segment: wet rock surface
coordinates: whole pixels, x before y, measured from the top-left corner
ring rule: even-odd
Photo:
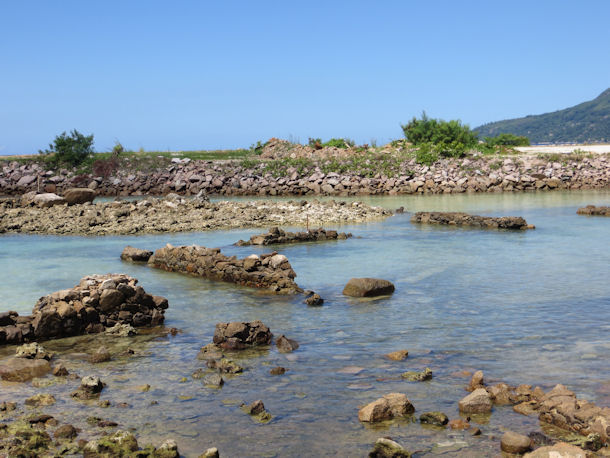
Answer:
[[[412,456],[410,452],[403,447],[398,443],[388,438],[383,437],[376,440],[373,450],[369,453],[368,458],[409,458]]]
[[[444,413],[436,411],[432,411],[430,412],[426,412],[420,415],[419,419],[422,424],[427,424],[441,427],[446,425],[449,421],[448,417]]]
[[[414,413],[415,409],[405,394],[397,393],[391,393],[368,404],[360,409],[358,413],[358,419],[362,422],[369,422],[373,423],[408,416]]]
[[[355,223],[383,219],[391,215],[390,211],[356,202],[351,203],[330,201],[298,201],[278,202],[274,201],[230,202],[218,202],[212,203],[195,199],[169,198],[160,199],[150,198],[136,202],[122,201],[91,203],[67,206],[60,197],[61,203],[48,208],[24,205],[17,199],[0,199],[0,233],[28,233],[70,235],[107,235],[201,231],[249,227],[296,226]]]
[[[431,368],[426,368],[421,371],[408,371],[401,374],[401,377],[405,380],[413,382],[417,382],[426,381],[432,379],[433,375]]]
[[[492,402],[489,393],[483,388],[478,388],[459,402],[459,411],[465,413],[489,413],[492,409]]]
[[[416,212],[411,219],[411,223],[446,225],[475,227],[489,229],[500,229],[523,230],[533,228],[521,217],[489,217],[474,215],[470,215],[466,213],[458,212]]]
[[[248,241],[239,240],[236,244],[238,246],[262,245],[299,243],[306,242],[317,242],[331,240],[344,240],[353,236],[351,233],[339,233],[333,230],[326,230],[322,228],[311,230],[304,232],[287,232],[277,227],[272,227],[267,233],[251,236]]]
[[[351,278],[343,289],[343,294],[352,297],[374,297],[392,294],[395,289],[394,285],[390,282],[386,280],[373,278]]]
[[[275,252],[259,255],[252,255],[242,259],[223,255],[218,248],[208,248],[201,246],[185,246],[175,247],[169,245],[156,251],[153,256],[149,259],[148,264],[152,267],[170,271],[193,275],[212,280],[229,282],[249,287],[265,289],[280,294],[294,294],[302,292],[294,280],[296,275],[287,258]]]
[[[280,353],[289,353],[299,348],[299,344],[294,339],[290,339],[283,335],[280,335],[275,341],[276,346]]]
[[[214,344],[222,348],[233,350],[238,350],[253,346],[270,344],[273,336],[269,328],[259,320],[251,322],[238,322],[220,323],[216,324],[213,340]]]
[[[126,246],[121,254],[121,259],[126,261],[139,262],[148,262],[149,258],[153,255],[153,252],[148,250],[139,249],[128,245]]]
[[[532,448],[532,440],[527,436],[522,435],[511,431],[507,431],[501,438],[501,451],[512,454],[522,454],[528,451]]]
[[[598,216],[610,216],[610,206],[598,206],[598,207],[591,205],[586,206],[578,209],[576,213],[581,215]]]
[[[85,276],[74,288],[55,292],[39,299],[35,305],[31,316],[20,316],[10,311],[4,318],[5,325],[0,327],[0,344],[16,344],[24,342],[38,341],[104,331],[108,327],[123,324],[138,327],[159,325],[163,323],[165,310],[168,305],[166,299],[146,293],[142,287],[137,285],[137,279],[121,274]]]

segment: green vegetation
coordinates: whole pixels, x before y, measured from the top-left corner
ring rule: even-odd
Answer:
[[[60,135],[56,136],[53,143],[49,145],[49,149],[45,150],[40,150],[39,153],[48,157],[50,162],[54,162],[58,164],[66,164],[72,166],[76,166],[82,163],[94,153],[93,149],[94,135],[86,136],[74,129],[69,136],[64,132]]]
[[[519,146],[529,146],[530,142],[528,138],[524,136],[519,136],[509,133],[502,133],[495,137],[486,137],[485,140],[486,143],[491,146],[510,146],[514,147]]]
[[[571,142],[583,143],[590,142],[610,142],[610,89],[607,89],[595,99],[566,109],[544,114],[490,123],[481,126],[475,129],[481,136],[495,137],[502,133],[508,133],[520,136],[526,136],[534,143],[552,142],[550,143]]]
[[[464,125],[458,120],[447,121],[428,118],[424,111],[420,120],[414,117],[407,125],[401,125],[406,139],[415,146],[429,145],[423,148],[429,148],[443,157],[463,157],[469,149],[471,149],[477,145],[477,138],[475,133],[471,131],[468,125]]]
[[[316,149],[321,149],[325,147],[333,147],[346,149],[348,148],[352,148],[355,146],[355,142],[348,138],[332,138],[326,142],[322,142],[321,138],[309,138],[308,145]]]

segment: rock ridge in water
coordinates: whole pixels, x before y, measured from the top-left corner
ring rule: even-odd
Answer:
[[[351,233],[339,233],[333,230],[326,230],[322,228],[311,230],[304,232],[287,232],[277,227],[273,227],[266,233],[251,236],[249,241],[240,240],[235,244],[238,246],[260,245],[283,244],[309,242],[315,242],[331,240],[344,240],[353,236]]]
[[[83,277],[78,285],[71,289],[61,290],[40,298],[34,307],[31,316],[20,316],[15,312],[6,312],[0,315],[0,344],[15,344],[59,338],[84,334],[101,332],[118,324],[138,327],[159,325],[163,323],[165,310],[168,306],[167,299],[146,293],[142,287],[137,285],[138,280],[123,274],[108,274]]]
[[[286,202],[260,201],[245,202],[241,201],[212,203],[198,198],[186,199],[174,195],[162,199],[150,198],[136,202],[120,201],[77,204],[69,206],[59,205],[43,208],[22,203],[19,199],[0,199],[0,233],[30,233],[66,235],[71,234],[101,235],[182,232],[254,227],[321,225],[328,224],[343,224],[377,220],[391,216],[392,212],[378,207],[371,207],[360,202],[314,201],[290,201]]]
[[[411,219],[411,223],[447,225],[465,226],[495,229],[511,229],[518,230],[533,229],[533,226],[528,225],[525,219],[521,217],[489,217],[474,215],[470,215],[466,213],[458,212],[416,212]]]
[[[597,207],[593,205],[588,205],[585,207],[579,208],[576,213],[582,215],[597,216],[610,216],[610,206],[601,206]]]
[[[193,275],[212,280],[228,282],[250,287],[265,289],[280,294],[296,294],[304,291],[294,281],[296,274],[285,256],[274,252],[260,255],[251,255],[243,259],[239,259],[235,256],[228,257],[222,254],[219,248],[208,248],[201,246],[182,246],[176,247],[168,245],[156,251],[147,263],[152,267],[174,272]]]

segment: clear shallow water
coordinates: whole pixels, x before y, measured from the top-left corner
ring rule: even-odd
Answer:
[[[214,445],[226,456],[365,455],[377,437],[388,435],[422,456],[443,453],[488,456],[499,451],[499,436],[505,427],[525,433],[539,429],[537,420],[513,413],[510,407],[498,408],[481,426],[483,437],[473,438],[467,433],[429,429],[408,421],[369,428],[357,422],[358,407],[390,392],[405,392],[418,411],[440,410],[457,419],[457,401],[464,396],[467,379],[457,376],[458,371],[483,369],[488,380],[539,385],[546,389],[562,382],[580,396],[610,406],[610,218],[576,216],[578,206],[610,203],[610,192],[594,192],[377,197],[359,198],[369,203],[408,210],[450,210],[492,215],[521,215],[538,228],[524,232],[489,231],[410,225],[408,214],[394,216],[382,222],[341,227],[357,236],[346,241],[267,248],[231,246],[234,242],[261,231],[247,230],[146,236],[102,237],[0,236],[0,309],[28,313],[39,296],[75,285],[82,276],[93,273],[122,272],[136,277],[148,292],[169,298],[166,324],[183,330],[176,337],[151,339],[145,336],[117,344],[136,348],[139,356],[90,367],[81,354],[99,345],[99,338],[82,338],[45,344],[61,351],[67,365],[82,375],[99,374],[108,384],[101,398],[133,405],[131,409],[102,409],[73,401],[68,395],[76,383],[40,388],[2,384],[0,398],[20,400],[38,391],[54,393],[59,402],[45,411],[76,425],[92,414],[119,422],[122,427],[136,427],[141,441],[158,443],[173,436],[184,455],[195,456]],[[242,256],[276,249],[289,257],[300,286],[318,291],[326,301],[322,308],[309,308],[298,298],[268,296],[252,290],[156,270],[119,261],[119,254],[126,244],[155,250],[166,243],[220,246],[225,253]],[[248,370],[242,375],[230,378],[221,390],[210,390],[189,375],[203,364],[195,358],[200,346],[210,342],[217,321],[262,319],[278,337],[282,332],[302,345],[293,355],[279,354],[274,348],[235,359]],[[343,298],[341,291],[349,277],[372,276],[393,280],[397,290],[392,297],[373,301]],[[249,402],[262,399],[275,420],[266,425],[256,424],[238,408],[239,401]],[[400,372],[430,367],[435,375],[431,382],[411,383],[400,380]],[[396,349],[409,349],[410,357],[404,362],[390,362],[381,356]],[[268,370],[278,364],[290,369],[285,376],[270,376]],[[137,386],[148,382],[152,389],[139,393]]]

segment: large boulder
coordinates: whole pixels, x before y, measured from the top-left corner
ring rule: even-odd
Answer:
[[[258,320],[251,322],[239,322],[217,323],[213,339],[214,344],[230,350],[235,350],[242,349],[248,346],[263,345],[271,344],[272,334],[269,328],[260,321]]]
[[[368,404],[360,409],[358,415],[359,421],[372,423],[397,418],[409,416],[416,410],[405,395],[400,393],[391,393]]]
[[[46,208],[51,207],[55,205],[65,204],[66,202],[64,198],[57,195],[53,193],[42,193],[37,195],[33,197],[32,202],[36,205],[40,207]]]
[[[511,431],[506,431],[501,439],[501,451],[512,454],[522,454],[529,451],[532,447],[532,440],[527,436],[522,435]]]
[[[371,278],[351,278],[343,289],[343,294],[352,297],[372,297],[392,294],[394,292],[395,288],[393,284],[387,280]]]
[[[40,377],[51,371],[51,367],[48,361],[44,359],[12,358],[10,358],[0,363],[0,378],[3,380],[17,382],[24,382],[36,377]]]
[[[63,193],[63,196],[68,205],[81,204],[88,202],[92,202],[95,198],[96,194],[95,190],[87,188],[70,188]]]

